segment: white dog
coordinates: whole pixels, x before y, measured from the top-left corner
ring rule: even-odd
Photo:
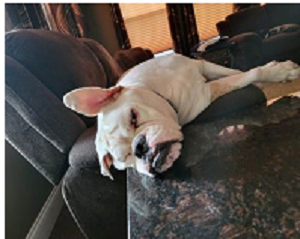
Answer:
[[[125,74],[115,87],[104,89],[97,87],[87,87],[74,90],[63,96],[65,105],[75,111],[88,116],[98,116],[98,130],[95,142],[101,168],[101,173],[113,179],[109,169],[111,165],[118,169],[122,170],[128,167],[133,167],[141,173],[151,176],[167,170],[180,155],[182,137],[181,126],[191,121],[207,107],[214,100],[223,95],[256,82],[281,82],[297,79],[300,75],[300,69],[298,65],[290,61],[280,63],[272,62],[264,66],[255,68],[245,73],[213,64],[203,60],[195,60],[176,54],[154,58],[138,65]]]

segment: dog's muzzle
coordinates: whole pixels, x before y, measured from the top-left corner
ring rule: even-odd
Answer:
[[[160,173],[163,172],[162,167],[166,162],[167,157],[169,154],[173,143],[178,142],[176,141],[169,141],[161,143],[158,144],[151,148],[149,146],[145,136],[143,135],[138,135],[134,142],[133,149],[133,151],[134,155],[145,162],[149,167],[149,173],[154,174]]]

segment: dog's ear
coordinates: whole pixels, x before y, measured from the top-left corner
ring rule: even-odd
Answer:
[[[108,176],[112,181],[113,179],[113,178],[112,174],[111,174],[109,169],[113,162],[112,160],[112,156],[109,154],[105,154],[107,155],[103,155],[103,157],[100,157],[99,160],[100,165],[101,173],[103,176]]]
[[[110,103],[114,102],[118,97],[123,88],[122,86],[116,86],[108,89],[104,89],[99,87],[85,87],[74,90],[68,93],[63,97],[63,101],[66,106],[71,109],[86,116],[90,116],[91,117],[96,116],[101,109],[102,108]]]
[[[98,159],[100,167],[100,173],[104,176],[108,176],[112,181],[113,179],[113,177],[110,171],[110,168],[113,163],[113,158],[111,154],[106,150],[105,141],[103,141],[103,136],[100,132],[99,134],[99,129],[98,129],[96,137],[96,150],[98,155]]]

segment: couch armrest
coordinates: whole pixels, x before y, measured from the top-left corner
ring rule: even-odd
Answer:
[[[244,71],[246,71],[254,67],[261,65],[262,59],[262,39],[257,33],[253,32],[249,32],[247,33],[242,33],[233,37],[229,39],[230,42],[234,42],[235,43],[235,47],[233,53],[234,57],[234,61],[233,68],[238,69]]]
[[[252,41],[258,44],[260,44],[262,43],[262,39],[260,35],[258,33],[254,32],[248,32],[246,33],[242,33],[232,37],[230,39],[231,42],[239,43],[243,43],[247,41],[247,42]]]
[[[230,26],[227,21],[221,21],[217,23],[216,26],[217,29],[220,36],[226,36],[231,37],[233,34],[231,30]]]
[[[34,128],[42,135],[62,153],[68,152],[72,145],[76,139],[86,127],[81,119],[74,113],[65,107],[61,101],[24,67],[12,58],[7,56],[6,59],[6,75],[5,80],[6,100],[25,120],[29,124]]]
[[[8,141],[52,182],[57,179],[67,164],[67,155],[73,144],[77,138],[86,128],[82,120],[73,112],[65,107],[61,101],[33,75],[24,67],[12,58],[6,55],[5,70],[5,98],[7,111],[6,112],[6,137]],[[41,146],[36,148],[39,144]]]
[[[56,147],[55,147],[30,125],[24,119],[8,102],[5,102],[5,138],[20,154],[50,182],[57,185],[60,181],[66,171],[68,167],[68,154],[64,154],[58,151]]]

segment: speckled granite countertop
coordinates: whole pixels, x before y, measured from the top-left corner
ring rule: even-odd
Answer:
[[[294,97],[285,97],[267,107],[253,107],[242,112],[218,119],[208,123],[197,123],[197,120],[183,129],[185,135],[184,148],[181,156],[170,170],[159,178],[153,179],[138,174],[133,170],[128,170],[128,210],[130,238],[257,238],[300,238],[300,98]]]

